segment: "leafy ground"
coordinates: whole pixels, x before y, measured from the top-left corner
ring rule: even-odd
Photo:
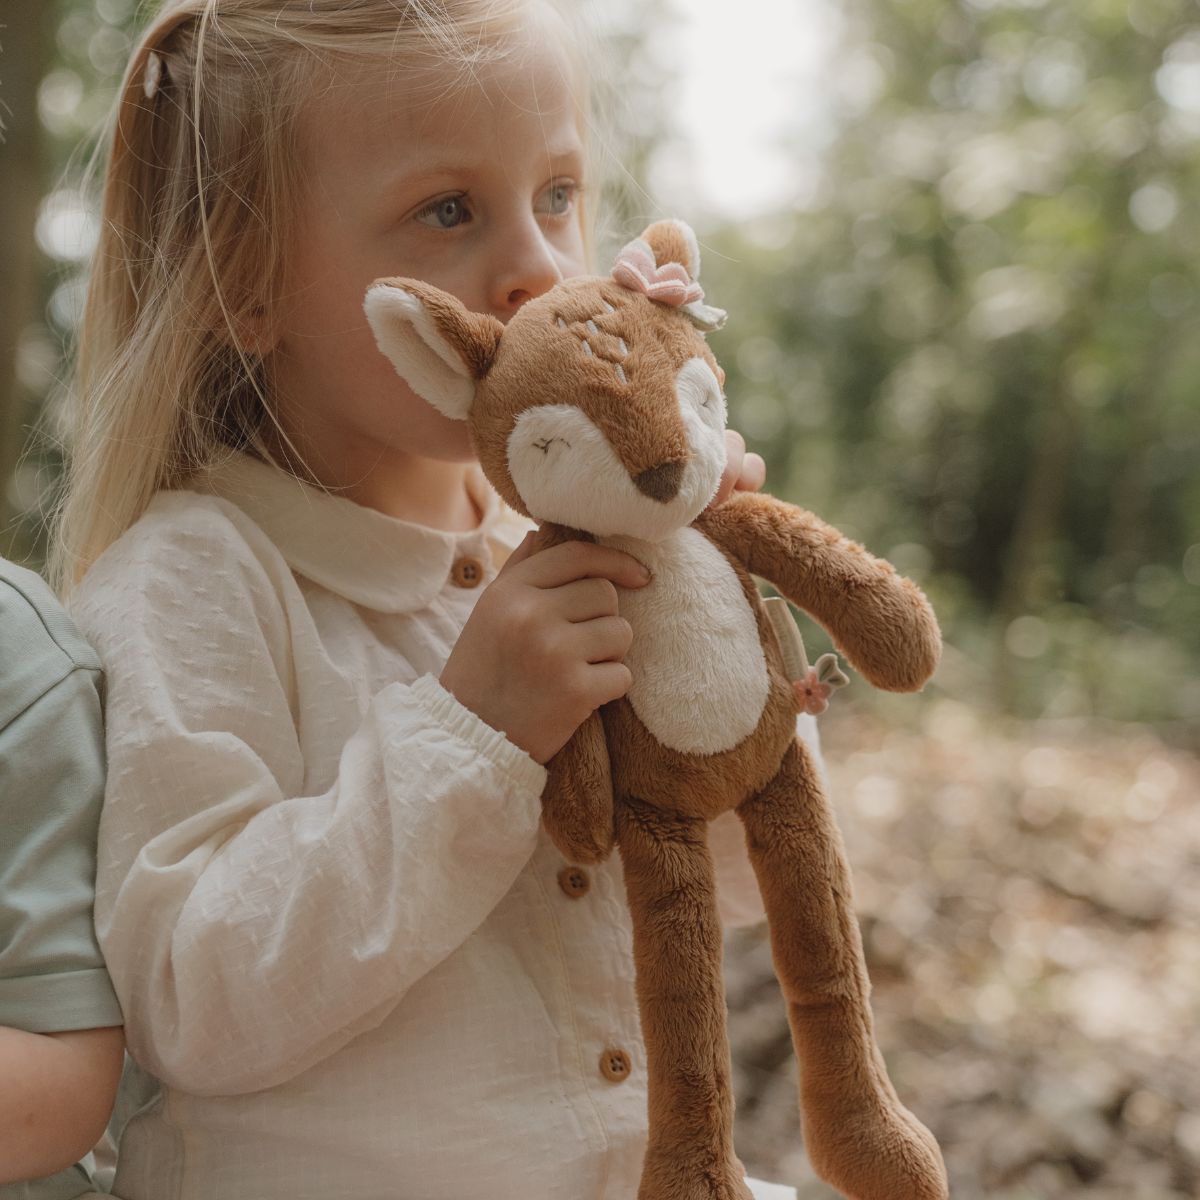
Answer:
[[[826,761],[852,867],[872,979],[878,1036],[900,1094],[937,1134],[946,1155],[955,1200],[1045,1200],[1086,1195],[1091,1200],[1186,1200],[1200,1195],[1200,760],[1140,727],[1045,723],[1020,725],[983,717],[949,699],[926,707],[918,727],[905,730],[847,705],[822,719]],[[734,932],[727,947],[739,1152],[752,1174],[798,1185],[802,1200],[833,1196],[807,1168],[796,1116],[795,1064],[763,929]]]

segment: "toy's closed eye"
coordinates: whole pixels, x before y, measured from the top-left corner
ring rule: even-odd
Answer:
[[[680,398],[689,402],[695,410],[701,411],[716,421],[724,421],[724,402],[720,384],[711,367],[702,359],[697,357],[690,360],[681,368],[676,377],[676,385]]]

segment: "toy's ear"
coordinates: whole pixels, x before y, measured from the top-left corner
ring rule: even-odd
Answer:
[[[656,263],[660,267],[671,261],[683,266],[692,280],[698,281],[700,274],[700,255],[698,243],[693,230],[684,222],[674,218],[653,223],[641,235],[639,240],[645,243],[654,255]]]
[[[641,273],[647,282],[644,288],[639,282],[638,287],[653,298],[679,305],[682,313],[704,334],[722,327],[727,316],[724,310],[703,303],[703,291],[698,285],[700,270],[700,251],[694,232],[686,223],[674,218],[653,223],[620,253],[619,260],[624,258],[636,266],[641,261]],[[687,273],[687,285],[676,300],[664,294],[667,285],[661,281],[678,278],[679,268]],[[627,286],[631,285],[614,268],[614,274]]]
[[[491,315],[472,313],[455,298],[431,285],[409,279],[381,279],[370,285],[363,305],[378,346],[413,390],[449,418],[465,420],[470,412],[478,381],[485,377],[500,343],[505,326]]]

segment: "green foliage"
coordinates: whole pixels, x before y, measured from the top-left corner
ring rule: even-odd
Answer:
[[[1028,714],[1154,720],[1192,731],[1200,714],[1200,372],[1197,181],[1200,141],[1200,13],[1184,0],[1097,0],[1082,6],[1033,0],[852,0],[834,68],[836,123],[809,206],[709,232],[704,279],[710,296],[734,315],[713,345],[727,367],[734,423],[767,458],[771,490],[818,510],[925,583],[937,606],[952,645],[939,685],[963,697]],[[52,409],[82,289],[75,270],[86,249],[87,220],[71,219],[73,181],[113,94],[134,32],[152,7],[129,0],[59,0],[56,47],[38,95],[49,167],[38,240],[45,253],[40,320],[23,331],[17,371],[30,400]],[[613,235],[623,237],[655,208],[640,184],[669,123],[656,95],[670,64],[670,9],[660,1],[614,7],[604,30],[617,76],[600,95],[622,109],[598,138],[627,168],[605,196]],[[8,494],[27,510],[26,544],[60,460],[44,439],[20,468]]]
[[[83,176],[96,149],[132,45],[132,37],[152,6],[129,0],[59,0],[54,5],[54,34],[36,95],[45,186],[34,230],[21,230],[20,237],[35,236],[41,272],[28,323],[16,331],[0,331],[15,347],[15,387],[10,394],[0,392],[0,402],[13,404],[28,442],[7,485],[7,509],[15,518],[4,527],[3,551],[35,566],[44,553],[45,521],[63,467],[58,416],[64,399],[71,345],[82,304],[84,285],[82,270],[96,233],[95,205],[86,193]],[[35,21],[32,2],[29,15],[18,20]]]
[[[735,316],[713,345],[728,364],[733,421],[767,457],[772,490],[816,509],[926,581],[954,643],[975,668],[959,673],[980,696],[1027,713],[1181,721],[1200,716],[1200,406],[1195,381],[1200,366],[1197,190],[1200,137],[1200,25],[1193,5],[1169,1],[1071,6],[992,0],[859,0],[842,51],[839,125],[814,208],[719,231],[705,265],[709,294]]]

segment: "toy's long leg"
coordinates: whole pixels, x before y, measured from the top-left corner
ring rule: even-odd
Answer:
[[[616,805],[618,846],[622,857],[633,927],[638,995],[647,1055],[649,1103],[649,1141],[638,1200],[752,1200],[732,1144],[733,1108],[721,962],[722,940],[716,905],[713,867],[703,821],[666,813],[621,796]]]
[[[935,1139],[897,1099],[876,1043],[868,1000],[869,988],[859,929],[852,906],[850,877],[839,830],[808,754],[799,740],[789,750],[774,781],[738,809],[768,915],[775,966],[786,999],[794,1043],[800,1063],[800,1088],[806,1147],[815,1171],[853,1200],[941,1200],[948,1195],[944,1166]]]

